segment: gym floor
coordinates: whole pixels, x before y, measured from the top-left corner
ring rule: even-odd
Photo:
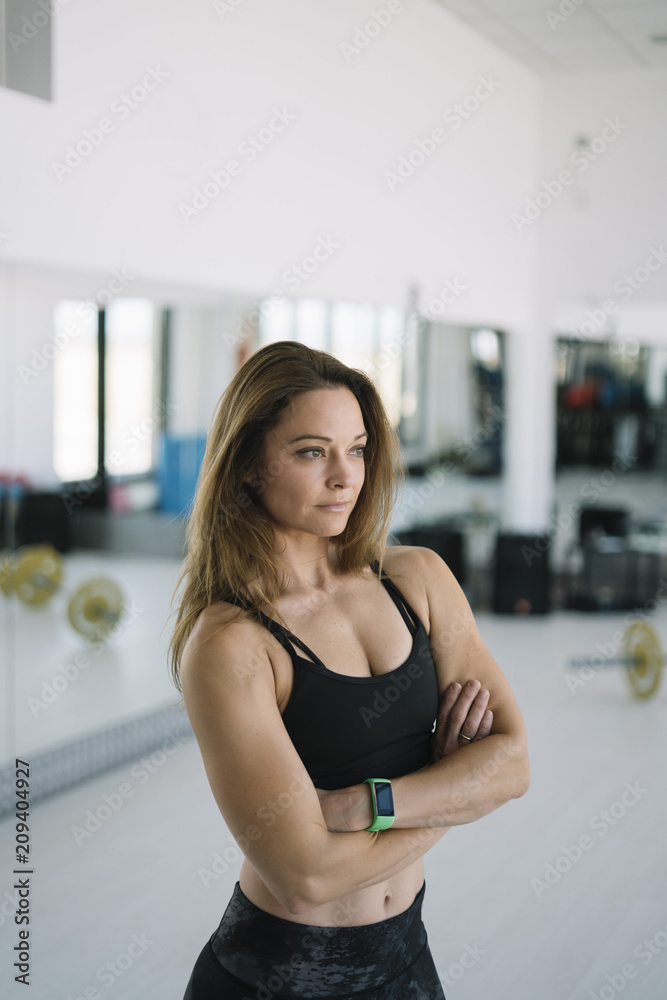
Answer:
[[[476,616],[483,639],[512,685],[528,726],[532,786],[527,794],[474,823],[454,828],[426,855],[425,925],[448,1000],[588,1000],[592,997],[663,1000],[667,971],[667,855],[663,830],[667,829],[667,682],[648,700],[632,698],[622,667],[598,668],[583,677],[568,667],[569,656],[592,653],[626,625],[627,612],[592,615],[558,610],[547,617],[503,617],[484,612]],[[30,815],[33,856],[31,997],[35,1000],[95,1000],[99,998],[181,1000],[196,956],[219,922],[238,876],[241,858],[210,791],[196,741],[189,737],[35,805]],[[86,646],[65,622],[66,598],[58,594],[43,610],[16,609],[15,645],[18,752],[26,757],[68,733],[73,738],[160,702],[175,704],[179,700],[163,666],[170,625],[165,626],[178,568],[176,561],[104,555],[104,572],[119,579],[136,606],[126,628],[43,709],[36,705],[55,676]],[[14,818],[0,821],[3,867],[0,889],[1,965],[11,969],[19,930],[12,920],[17,899],[13,884]],[[73,586],[98,569],[99,556],[68,556],[66,586]],[[84,832],[87,817],[106,802],[115,804],[97,830]],[[667,638],[667,599],[651,617],[664,645]],[[24,997],[22,985],[10,981],[3,997]]]

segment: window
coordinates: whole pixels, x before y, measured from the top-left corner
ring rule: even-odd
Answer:
[[[380,393],[393,426],[398,428],[403,408],[402,389],[406,314],[396,307],[340,301],[333,303],[317,299],[283,299],[278,305],[267,299],[259,304],[259,347],[280,340],[294,340],[313,348],[328,351],[347,365],[364,371],[372,378]]]
[[[61,301],[55,308],[55,329],[57,333],[63,333],[67,339],[65,348],[57,352],[54,361],[54,468],[61,481],[85,480],[96,476],[98,464],[98,312],[88,302]]]
[[[91,301],[62,301],[56,305],[54,320],[56,331],[65,333],[66,345],[54,358],[54,469],[62,482],[79,482],[96,478],[146,476],[156,468],[158,434],[163,429],[165,408],[161,403],[165,387],[166,346],[157,325],[159,320],[152,302],[144,299],[117,298],[100,312]]]
[[[106,385],[105,468],[110,475],[133,475],[150,472],[153,467],[153,444],[155,431],[159,429],[159,408],[154,405],[159,375],[158,345],[153,304],[149,299],[119,298],[110,303],[106,311]]]

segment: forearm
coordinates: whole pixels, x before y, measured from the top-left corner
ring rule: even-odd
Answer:
[[[461,825],[478,819],[525,792],[529,774],[526,747],[517,746],[506,734],[495,734],[447,755],[429,767],[392,780],[392,785],[396,816],[392,830]],[[326,794],[321,804],[329,829],[358,831],[366,828],[373,820],[369,790],[365,783]]]
[[[395,827],[406,828],[462,825],[476,820],[500,807],[512,798],[519,797],[526,791],[529,775],[526,749],[516,746],[505,734],[496,734],[464,747],[437,761],[427,769],[395,779],[392,783],[396,813]]]
[[[319,857],[315,865],[316,872],[309,881],[308,899],[304,907],[321,905],[343,895],[375,885],[392,877],[407,867],[424,854],[448,832],[449,827],[428,828],[424,826],[419,829],[392,829],[376,832],[361,831],[349,833],[328,833],[321,843]]]

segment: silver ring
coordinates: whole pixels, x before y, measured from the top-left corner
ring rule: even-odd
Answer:
[[[467,736],[461,732],[460,732],[458,738],[466,741],[467,742],[471,742],[475,739],[472,737]]]

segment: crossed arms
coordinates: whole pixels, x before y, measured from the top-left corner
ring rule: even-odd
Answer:
[[[440,700],[436,729],[431,741],[431,766],[392,780],[396,817],[392,829],[453,826],[472,822],[528,791],[529,769],[524,722],[508,681],[482,641],[467,599],[446,563],[431,549],[415,547],[400,555],[412,564],[409,571],[421,573],[429,603],[431,649],[436,670]],[[373,822],[370,795],[366,784],[329,792],[317,790],[329,831],[362,831]],[[472,743],[459,741],[459,734],[474,738]]]
[[[298,915],[338,897],[390,879],[428,851],[452,826],[473,821],[528,790],[528,770],[525,727],[508,682],[481,640],[465,595],[445,563],[431,550],[413,547],[400,555],[409,571],[423,574],[430,608],[430,640],[441,699],[437,728],[432,740],[433,762],[429,767],[392,781],[397,819],[390,830],[368,833],[370,801],[366,784],[330,794],[316,790],[290,739],[278,711],[270,654],[278,640],[252,622],[237,622],[218,632],[221,612],[208,609],[201,614],[185,647],[181,665],[183,696],[214,797],[229,829],[272,894],[288,911]],[[457,738],[462,727],[465,734],[477,736],[473,743],[461,747]],[[286,803],[266,820],[269,802]],[[465,684],[476,678],[481,688],[471,692]]]

